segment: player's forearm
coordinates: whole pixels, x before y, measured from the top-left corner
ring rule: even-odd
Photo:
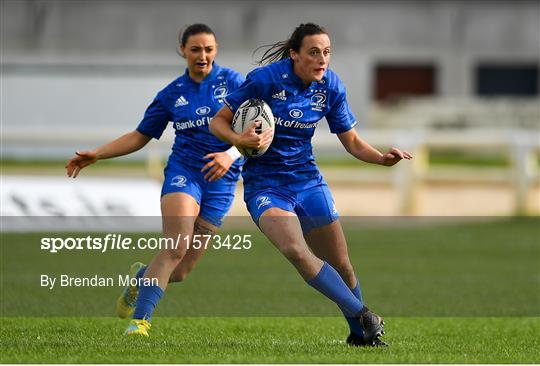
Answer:
[[[222,116],[216,115],[212,120],[210,124],[209,128],[212,134],[214,134],[217,138],[234,146],[236,146],[238,142],[238,135],[232,130],[229,122]]]
[[[383,158],[383,154],[366,142],[359,138],[358,138],[353,141],[347,146],[345,146],[346,150],[352,155],[356,158],[360,160],[368,163],[377,164],[382,164]]]
[[[149,142],[151,138],[136,131],[132,131],[94,150],[96,154],[97,159],[105,159],[112,158],[129,154],[138,150],[145,146]]]

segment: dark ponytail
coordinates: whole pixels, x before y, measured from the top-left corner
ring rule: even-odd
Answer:
[[[328,34],[324,28],[314,23],[308,23],[304,24],[300,24],[286,41],[281,41],[274,44],[264,45],[257,48],[253,53],[254,58],[255,53],[261,49],[266,49],[260,60],[255,61],[258,65],[268,64],[288,58],[290,54],[291,49],[299,53],[304,37],[319,34]]]

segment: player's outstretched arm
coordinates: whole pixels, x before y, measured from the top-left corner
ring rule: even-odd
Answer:
[[[211,121],[209,128],[212,133],[219,139],[237,147],[250,148],[255,148],[259,149],[264,146],[268,145],[272,140],[273,136],[273,129],[268,129],[260,134],[255,133],[256,127],[260,126],[261,122],[257,122],[253,124],[241,134],[237,134],[231,129],[231,125],[233,117],[234,116],[231,110],[227,106],[223,106],[218,112]]]
[[[358,159],[369,163],[378,164],[386,166],[393,166],[401,160],[404,159],[409,160],[413,158],[409,152],[403,151],[393,146],[387,153],[383,154],[359,137],[356,130],[352,129],[348,131],[337,135],[338,137],[345,148],[349,153]]]
[[[67,172],[68,177],[76,178],[81,170],[85,167],[94,163],[99,160],[125,155],[137,151],[146,145],[151,139],[151,137],[144,135],[137,131],[132,131],[102,146],[90,151],[77,151],[75,156],[67,162],[65,167]]]

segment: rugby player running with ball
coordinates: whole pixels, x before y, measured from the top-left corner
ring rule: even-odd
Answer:
[[[316,165],[312,150],[311,140],[317,123],[325,116],[332,133],[336,134],[347,151],[359,160],[391,167],[403,159],[412,159],[411,154],[393,147],[384,155],[359,137],[354,128],[356,121],[347,103],[345,88],[337,75],[329,69],[331,46],[329,35],[325,29],[311,22],[297,27],[289,39],[269,46],[259,63],[268,65],[253,70],[241,86],[225,98],[225,105],[211,121],[210,131],[224,141],[241,148],[259,148],[266,145],[266,131],[258,140],[235,134],[231,128],[234,113],[244,101],[252,98],[264,100],[272,110],[276,121],[273,142],[262,157],[248,159],[243,168],[245,201],[252,218],[266,236],[293,265],[308,284],[336,303],[345,315],[350,328],[347,344],[355,346],[382,346],[386,344],[379,338],[384,334],[383,320],[365,306],[358,281],[349,258],[346,241],[331,193]]]

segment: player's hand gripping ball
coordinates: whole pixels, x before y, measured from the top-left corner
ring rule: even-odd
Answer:
[[[249,99],[240,105],[235,114],[232,121],[232,128],[236,134],[241,134],[244,132],[257,122],[261,122],[259,126],[255,128],[255,133],[260,134],[269,129],[273,129],[275,123],[272,111],[265,101],[257,99]],[[238,147],[238,149],[245,157],[258,157],[264,154],[268,149],[271,143],[271,141],[267,145],[260,148],[256,148]]]

